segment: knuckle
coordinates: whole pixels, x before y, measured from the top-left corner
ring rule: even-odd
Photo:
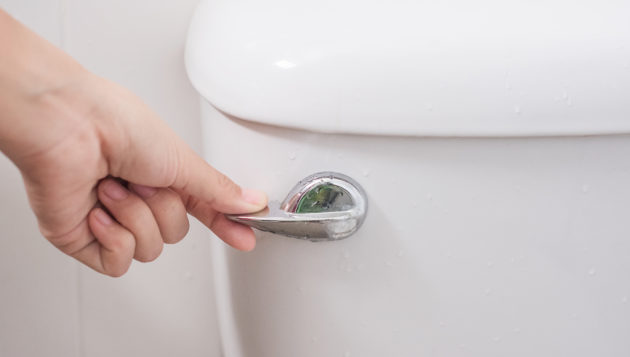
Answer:
[[[105,274],[111,277],[120,277],[127,273],[131,265],[131,257],[127,254],[118,254],[114,253],[116,258],[110,260],[114,261],[104,262],[103,269]]]
[[[130,265],[128,264],[123,264],[125,265],[121,265],[115,266],[105,271],[105,274],[111,277],[117,278],[123,276],[129,269]]]
[[[217,227],[220,223],[222,218],[224,217],[223,214],[216,212],[215,212],[214,216],[210,217],[208,227],[214,232]]]
[[[121,207],[118,211],[114,211],[113,214],[123,227],[130,231],[135,237],[151,235],[153,232],[151,227],[155,224],[153,215],[151,210],[143,201],[130,202],[130,204],[125,207]]]
[[[196,211],[199,206],[201,201],[197,198],[191,195],[186,199],[185,206],[186,210],[192,212]]]
[[[189,223],[187,218],[184,218],[181,223],[177,225],[176,229],[167,237],[164,238],[165,243],[169,244],[173,244],[178,242],[185,238],[189,230]]]
[[[114,240],[109,244],[108,249],[118,254],[121,254],[126,252],[133,251],[135,243],[134,242],[134,238],[131,233],[127,231],[122,231],[119,239]]]
[[[190,225],[188,219],[186,218],[183,223],[180,234],[179,235],[179,240],[183,239],[188,233],[190,228]]]
[[[177,215],[181,211],[185,211],[184,204],[179,195],[167,189],[163,189],[160,193],[159,199],[164,202],[160,205],[165,212],[165,214],[169,216],[173,216]]]
[[[217,184],[219,188],[228,190],[232,191],[236,191],[238,187],[236,185],[232,180],[222,173],[218,172],[217,173]]]
[[[124,249],[128,246],[128,244],[125,239],[112,239],[106,243],[107,250],[112,252],[116,254],[120,254],[128,249]]]
[[[157,259],[160,255],[162,251],[163,246],[161,239],[150,246],[143,249],[137,250],[134,257],[137,261],[145,263],[147,262],[151,262]]]

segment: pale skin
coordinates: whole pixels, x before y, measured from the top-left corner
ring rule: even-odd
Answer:
[[[267,197],[260,191],[242,189],[203,160],[136,96],[120,86],[90,73],[69,56],[29,30],[0,9],[0,149],[20,170],[31,206],[37,218],[41,233],[57,248],[98,272],[112,276],[121,276],[128,270],[133,259],[143,262],[152,261],[160,255],[164,243],[176,243],[186,236],[189,225],[187,213],[197,218],[228,244],[239,250],[249,251],[255,247],[255,237],[251,228],[229,221],[224,214],[254,212],[266,207]]]

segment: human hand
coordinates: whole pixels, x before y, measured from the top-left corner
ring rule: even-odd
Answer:
[[[199,157],[146,106],[134,95],[122,87],[89,73],[64,54],[33,34],[22,29],[19,46],[24,48],[24,40],[32,47],[47,54],[53,74],[39,68],[31,55],[0,59],[0,90],[0,147],[20,169],[32,208],[37,217],[42,234],[56,247],[99,272],[118,277],[127,271],[133,259],[145,262],[158,258],[164,243],[174,243],[182,239],[188,230],[187,212],[196,217],[229,245],[241,250],[252,250],[256,243],[251,228],[229,221],[223,213],[242,213],[260,210],[266,205],[266,197],[262,192],[242,189]],[[3,20],[20,29],[20,25],[10,19],[3,18],[0,10],[0,25]],[[9,53],[20,54],[22,48]]]

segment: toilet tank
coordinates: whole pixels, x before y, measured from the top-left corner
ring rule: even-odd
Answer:
[[[207,0],[200,3],[191,23],[186,54],[188,75],[201,96],[205,153],[208,161],[243,185],[261,188],[280,201],[299,180],[317,171],[338,171],[360,182],[371,204],[363,228],[345,240],[317,243],[257,231],[258,248],[250,253],[234,252],[215,239],[212,254],[224,355],[237,357],[294,356],[625,356],[630,355],[630,187],[630,137],[630,2],[509,1],[407,1]]]

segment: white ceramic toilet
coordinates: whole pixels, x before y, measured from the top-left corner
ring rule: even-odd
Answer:
[[[257,249],[250,253],[236,252],[215,239],[213,257],[220,328],[226,357],[398,356],[630,356],[630,136],[630,6],[629,2],[509,1],[418,1],[206,0],[199,5],[190,28],[186,59],[190,79],[201,95],[206,159],[243,186],[264,189],[272,199],[282,200],[299,180],[318,171],[336,171],[357,180],[368,195],[369,207],[363,227],[347,239],[316,243],[259,231]]]

